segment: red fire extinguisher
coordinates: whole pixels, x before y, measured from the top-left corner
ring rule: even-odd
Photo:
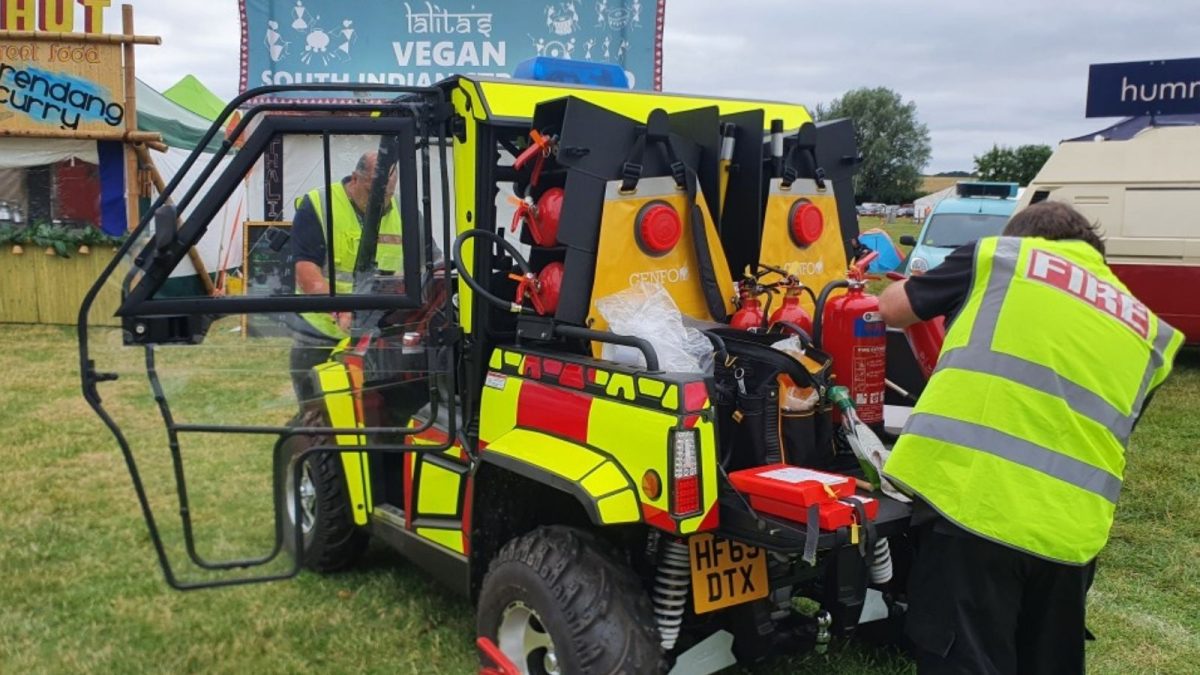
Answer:
[[[557,233],[561,216],[564,193],[563,188],[553,187],[548,189],[535,201],[530,198],[522,199],[510,198],[515,208],[510,231],[517,231],[523,222],[524,223],[535,245],[549,247],[558,245]]]
[[[781,323],[797,326],[811,337],[813,329],[812,318],[809,314],[800,304],[800,298],[803,293],[807,292],[815,304],[816,300],[811,289],[805,286],[796,274],[789,270],[779,285],[786,290],[780,307],[772,313],[769,322],[772,326]]]
[[[867,425],[880,425],[883,421],[886,367],[886,327],[880,314],[878,297],[865,292],[866,269],[878,253],[873,252],[851,265],[846,280],[833,281],[823,289],[816,303],[816,322],[814,326],[814,342],[831,356],[836,382],[849,388],[859,417]],[[830,299],[829,295],[837,288],[847,288],[846,294]]]
[[[945,338],[944,317],[939,316],[929,320],[912,324],[903,329],[905,336],[916,361],[925,379],[930,378],[936,366]],[[888,272],[887,277],[893,280],[903,280],[908,277],[896,272]]]
[[[735,329],[753,332],[757,332],[763,330],[765,326],[765,314],[759,296],[765,291],[747,269],[747,277],[737,283],[738,297],[737,304],[739,308],[730,319],[730,326]]]
[[[916,323],[903,329],[907,340],[922,373],[926,379],[930,378],[937,364],[945,337],[944,317],[939,316],[930,320]]]
[[[548,264],[537,274],[530,273],[523,275],[509,274],[510,279],[518,282],[516,292],[515,303],[520,304],[526,299],[530,300],[537,314],[544,316],[554,314],[559,302],[564,272],[563,263],[555,261]]]

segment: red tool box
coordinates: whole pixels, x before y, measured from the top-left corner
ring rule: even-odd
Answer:
[[[809,507],[817,505],[819,527],[824,530],[833,530],[850,525],[854,518],[854,500],[861,501],[868,519],[874,519],[878,511],[878,501],[872,498],[855,496],[855,478],[783,464],[774,464],[730,473],[729,478],[734,487],[748,496],[751,507],[764,513],[807,523]]]

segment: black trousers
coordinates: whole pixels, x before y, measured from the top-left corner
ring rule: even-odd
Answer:
[[[321,346],[295,342],[290,352],[290,366],[292,381],[297,400],[302,409],[305,402],[317,397],[316,391],[312,378],[311,369],[327,361],[335,345]]]
[[[1041,674],[1068,675],[1085,672],[1085,604],[1094,569],[1094,562],[1086,566],[1060,565],[975,536],[941,519],[917,528],[916,552],[909,587],[909,609],[905,630],[915,647],[919,674]]]

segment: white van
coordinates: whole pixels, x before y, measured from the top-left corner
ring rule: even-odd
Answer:
[[[1109,265],[1123,282],[1158,315],[1186,334],[1188,343],[1200,343],[1200,126],[1149,126],[1127,140],[1107,140],[1098,135],[1096,141],[1064,141],[1022,195],[1018,208],[1047,199],[1069,203],[1099,226],[1105,239]]]

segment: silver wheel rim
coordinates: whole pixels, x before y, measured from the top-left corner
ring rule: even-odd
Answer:
[[[302,532],[306,535],[310,533],[314,527],[316,515],[316,491],[309,463],[305,462],[303,466],[299,490],[301,513],[300,523]],[[289,466],[287,477],[288,488],[286,492],[287,512],[292,523],[296,523],[295,501],[294,468]]]
[[[516,665],[523,675],[562,675],[553,642],[537,612],[520,601],[514,601],[504,610],[497,634],[498,647],[503,654]]]

